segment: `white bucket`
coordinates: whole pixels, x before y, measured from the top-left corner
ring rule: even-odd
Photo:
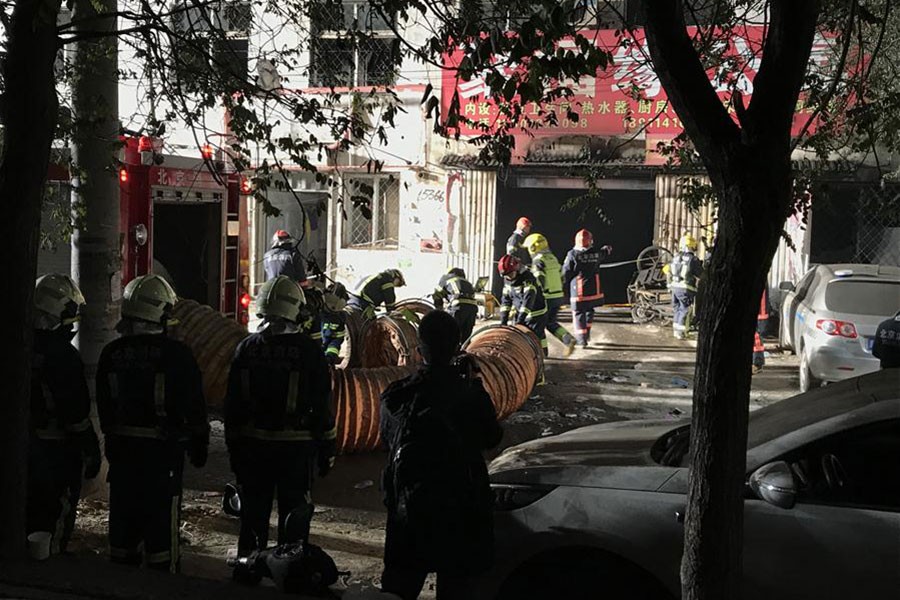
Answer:
[[[29,534],[27,537],[28,547],[30,557],[35,560],[46,560],[50,555],[51,533],[43,531],[38,531]]]

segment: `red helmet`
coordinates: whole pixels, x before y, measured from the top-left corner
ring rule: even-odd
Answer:
[[[593,244],[593,237],[590,231],[586,229],[582,229],[576,233],[575,239],[575,243],[576,247],[585,248],[591,247]]]
[[[498,264],[498,271],[504,278],[513,279],[517,276],[521,266],[521,260],[512,255],[505,255],[500,260]]]
[[[530,231],[532,227],[532,224],[529,218],[525,217],[521,217],[516,221],[516,226],[517,230],[526,231]]]
[[[274,248],[279,245],[292,240],[292,236],[289,232],[285,230],[279,229],[273,235],[272,240],[272,244]]]

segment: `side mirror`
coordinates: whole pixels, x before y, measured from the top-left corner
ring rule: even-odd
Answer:
[[[779,284],[778,288],[779,290],[787,292],[793,291],[795,287],[793,283],[789,281],[783,281]]]
[[[780,508],[789,509],[795,505],[798,492],[794,476],[788,463],[782,461],[778,461],[763,466],[758,469],[750,476],[749,485],[754,494],[760,499]]]

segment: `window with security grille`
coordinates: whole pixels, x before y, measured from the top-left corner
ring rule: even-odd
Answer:
[[[344,178],[344,203],[346,218],[343,224],[343,248],[398,248],[399,228],[399,195],[400,187],[399,180],[390,176],[376,177]]]
[[[399,42],[394,31],[394,18],[386,19],[365,0],[317,0],[310,7],[311,32],[310,49],[310,85],[314,87],[346,87],[388,85],[394,83],[396,58],[399,54]]]

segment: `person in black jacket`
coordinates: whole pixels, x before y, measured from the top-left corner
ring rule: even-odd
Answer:
[[[399,269],[389,269],[365,278],[358,282],[355,293],[350,296],[349,304],[353,309],[361,312],[366,319],[371,319],[375,317],[375,311],[381,304],[389,312],[393,311],[396,300],[395,288],[406,286],[405,278]]]
[[[490,567],[493,557],[492,493],[482,452],[497,445],[502,436],[493,404],[468,356],[454,364],[460,345],[459,327],[448,313],[434,311],[423,318],[419,329],[420,347],[425,363],[416,374],[390,385],[381,398],[381,435],[390,457],[383,476],[385,503],[388,509],[382,591],[396,594],[404,600],[417,599],[429,571],[437,573],[437,596],[442,599],[467,599],[472,597],[474,577]]]
[[[880,359],[880,367],[883,369],[900,367],[900,312],[897,312],[894,317],[888,319],[880,323],[877,327],[873,344],[873,356]]]
[[[542,288],[533,274],[524,268],[517,258],[511,255],[505,255],[498,263],[498,270],[504,279],[504,285],[500,309],[500,324],[506,326],[511,319],[514,324],[526,326],[533,331],[540,341],[544,356],[548,356],[548,346],[546,336],[546,328],[548,317],[548,309]]]
[[[265,283],[260,290],[257,300],[258,315],[264,319],[259,331],[243,340],[236,348],[230,371],[224,409],[226,444],[240,491],[241,505],[241,526],[238,544],[238,557],[245,557],[267,546],[270,514],[277,489],[278,513],[278,545],[286,543],[285,522],[289,514],[296,511],[312,516],[311,493],[313,465],[317,465],[320,478],[326,476],[335,462],[335,422],[330,406],[331,377],[321,345],[300,330],[305,295],[298,285],[286,277],[280,276]],[[238,563],[233,574],[236,581],[253,584],[259,582],[259,576]]]
[[[531,262],[531,255],[524,246],[524,240],[530,235],[532,228],[532,224],[529,218],[525,217],[520,217],[516,223],[516,228],[507,240],[506,249],[506,253],[519,259],[522,264],[528,266]]]
[[[71,342],[74,324],[85,301],[78,287],[69,276],[50,273],[38,279],[35,288],[35,321],[31,391],[26,524],[28,533],[42,531],[51,533],[51,553],[65,552],[74,527],[83,474],[88,480],[96,477],[100,468],[100,452],[98,439],[89,418],[91,401],[80,355]]]
[[[105,440],[104,447],[109,466],[109,536],[111,559],[115,562],[138,566],[144,559],[150,568],[175,572],[181,570],[179,537],[183,465],[186,450],[194,467],[203,467],[207,460],[209,428],[200,372],[190,348],[166,334],[177,297],[168,283],[157,275],[144,275],[129,282],[123,294],[122,319],[117,328],[123,336],[105,346],[100,355],[96,380],[98,413]]]
[[[576,233],[575,245],[566,256],[563,267],[564,288],[569,290],[576,340],[584,349],[589,345],[595,308],[602,305],[604,301],[604,294],[600,280],[599,266],[612,252],[612,247],[606,244],[598,249],[594,247],[592,234],[585,228]]]
[[[267,281],[283,274],[302,286],[306,286],[307,276],[304,260],[297,247],[298,242],[285,230],[277,230],[273,235],[271,249],[264,254],[264,267]]]

